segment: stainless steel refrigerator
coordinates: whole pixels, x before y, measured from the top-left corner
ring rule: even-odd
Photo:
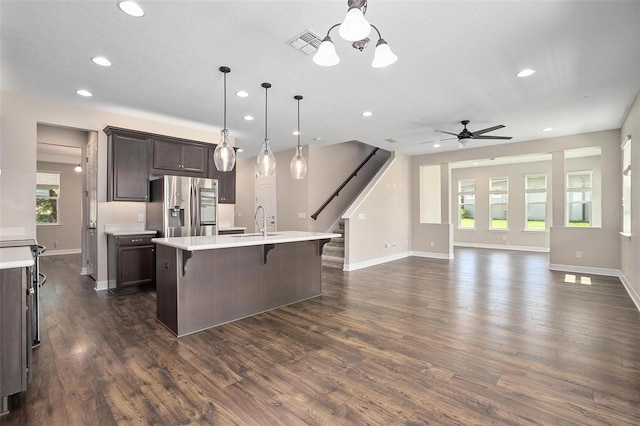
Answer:
[[[160,237],[177,237],[194,236],[217,235],[218,203],[218,181],[214,179],[198,178],[179,176],[164,176],[156,180],[151,181],[150,188],[150,201],[147,205],[146,212],[146,229],[158,231]]]

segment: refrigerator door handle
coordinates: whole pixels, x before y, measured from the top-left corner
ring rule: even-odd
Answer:
[[[190,195],[190,221],[191,235],[199,235],[196,229],[197,223],[197,214],[198,202],[196,198],[197,196],[197,190],[195,182],[192,182],[190,189],[191,194]]]

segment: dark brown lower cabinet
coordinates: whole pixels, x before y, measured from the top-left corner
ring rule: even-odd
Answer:
[[[108,270],[109,290],[115,294],[127,294],[155,288],[155,245],[150,241],[155,235],[142,234],[138,235],[108,235],[108,258],[109,266]]]

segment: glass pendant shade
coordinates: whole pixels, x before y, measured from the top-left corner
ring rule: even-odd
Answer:
[[[372,68],[380,68],[388,66],[396,62],[398,58],[391,50],[387,43],[382,38],[377,42],[374,55],[374,59],[372,63]]]
[[[306,175],[307,169],[307,165],[306,160],[302,152],[302,146],[296,146],[296,153],[293,158],[290,164],[290,170],[292,178],[298,180],[303,179]]]
[[[236,157],[235,150],[229,145],[228,140],[228,130],[224,128],[221,132],[221,141],[216,147],[214,154],[214,162],[216,167],[219,171],[224,172],[232,171],[235,165]]]
[[[332,42],[331,38],[328,36],[323,39],[323,40],[313,58],[313,62],[318,65],[325,66],[333,66],[338,64],[341,61],[336,52],[334,44]]]
[[[259,176],[271,176],[275,171],[276,166],[276,162],[275,157],[269,145],[269,140],[265,138],[264,144],[257,158],[256,167],[257,165],[257,171]]]
[[[364,14],[360,8],[354,7],[349,9],[342,23],[339,28],[339,33],[342,38],[348,41],[358,41],[367,37],[371,31],[371,24],[365,19]]]

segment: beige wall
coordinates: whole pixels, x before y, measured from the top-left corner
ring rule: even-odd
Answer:
[[[636,98],[622,126],[620,138],[620,142],[624,141],[629,134],[632,138],[632,145],[631,149],[632,159],[632,170],[631,174],[632,184],[631,209],[631,237],[620,236],[621,265],[620,266],[623,276],[621,277],[639,310],[640,308],[640,93]],[[615,216],[619,216],[620,208],[610,210]]]
[[[599,132],[477,148],[471,148],[434,154],[412,157],[412,199],[419,199],[419,166],[427,164],[447,164],[453,162],[507,156],[547,153],[552,153],[552,176],[565,176],[564,150],[600,146],[602,151],[601,163],[602,173],[602,209],[606,210],[612,206],[619,206],[621,197],[620,162],[620,130],[610,130]],[[551,264],[580,267],[589,265],[606,270],[618,270],[620,261],[619,234],[621,219],[610,215],[602,218],[602,227],[598,232],[598,244],[593,244],[593,229],[565,228],[562,226],[553,226],[550,231],[550,253]],[[420,224],[419,204],[413,203],[411,217],[413,235],[412,246],[413,252],[441,252],[439,248],[450,247],[449,240],[450,236],[436,225]],[[557,179],[552,182],[553,202],[554,208],[552,215],[555,224],[563,224],[564,212],[564,180]],[[443,172],[443,187],[454,187],[451,176]],[[454,223],[455,215],[451,214],[450,220],[443,219],[443,226]],[[576,251],[582,251],[582,258],[576,259]],[[450,199],[442,204],[452,205]],[[434,241],[434,247],[430,247],[430,241]],[[452,250],[447,253],[452,256]]]
[[[395,153],[388,161],[386,166],[367,189],[346,214],[345,270],[352,270],[395,259],[408,256],[410,252],[411,238],[411,227],[410,220],[411,202],[410,157]]]
[[[0,208],[0,238],[36,238],[35,209],[35,195],[37,123],[45,123],[53,125],[98,132],[98,230],[98,282],[106,281],[106,238],[103,232],[104,225],[114,223],[137,223],[138,214],[145,214],[145,203],[130,203],[106,202],[107,137],[102,130],[109,125],[213,143],[217,143],[219,139],[219,129],[169,117],[153,116],[141,113],[140,117],[128,116],[93,109],[67,105],[47,100],[9,92],[1,92],[0,113],[0,198],[2,202]]]
[[[60,191],[58,217],[59,225],[38,225],[36,235],[38,243],[47,247],[47,255],[57,252],[68,253],[81,253],[82,219],[82,173],[74,172],[74,164],[69,164],[45,162],[37,162],[37,171],[48,172],[60,172]]]

